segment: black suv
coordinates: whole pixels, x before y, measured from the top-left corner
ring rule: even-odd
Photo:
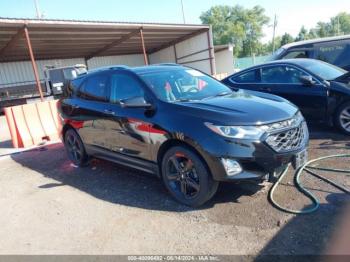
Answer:
[[[155,174],[162,178],[167,189],[181,203],[191,206],[199,206],[211,198],[216,192],[219,181],[236,181],[249,179],[260,181],[278,172],[291,162],[297,167],[304,164],[307,158],[308,130],[303,117],[296,106],[284,99],[273,95],[244,90],[233,91],[213,78],[197,70],[175,65],[157,65],[137,68],[113,67],[92,72],[73,80],[58,104],[62,127],[61,133],[69,158],[76,165],[85,166],[91,156],[108,160]]]

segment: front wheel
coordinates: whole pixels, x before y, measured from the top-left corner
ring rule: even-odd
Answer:
[[[335,123],[338,128],[344,133],[348,135],[350,135],[350,102],[347,102],[340,106],[335,115]]]
[[[214,181],[203,160],[193,151],[183,146],[177,146],[169,149],[165,154],[162,161],[162,175],[164,183],[169,192],[179,202],[188,206],[197,207],[203,204],[211,198],[216,193],[218,186],[218,182]]]

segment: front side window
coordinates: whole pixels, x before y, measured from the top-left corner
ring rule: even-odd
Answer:
[[[309,58],[308,52],[304,50],[299,50],[301,51],[291,51],[286,54],[282,59],[287,59],[304,58]]]
[[[212,97],[217,95],[228,94],[232,92],[229,88],[218,81],[194,69],[174,69],[170,70],[154,72],[148,72],[139,75],[146,83],[159,99],[169,102],[192,100],[200,100],[208,97]]]
[[[114,103],[121,101],[119,100],[123,100],[136,97],[143,97],[144,95],[144,91],[139,81],[134,77],[130,75],[124,74],[115,74],[111,75],[111,86],[110,101]]]
[[[95,75],[87,78],[84,82],[80,88],[80,92],[79,93],[80,97],[84,98],[84,99],[100,101],[105,101],[107,100],[108,88],[108,76],[106,75]]]
[[[253,70],[245,73],[243,73],[237,76],[230,79],[232,81],[236,83],[255,83],[257,81],[256,76],[256,72],[257,71]]]
[[[268,67],[262,68],[261,73],[261,82],[264,83],[270,83],[270,84],[274,83],[285,84],[301,84],[300,78],[303,76],[307,75],[307,74],[293,67],[285,66],[274,66],[272,67]]]

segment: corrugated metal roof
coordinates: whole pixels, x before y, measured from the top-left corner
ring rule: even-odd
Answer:
[[[142,49],[139,31],[142,27],[147,53],[152,53],[209,30],[209,25],[170,24],[158,23],[142,23],[120,22],[96,21],[66,20],[28,19],[18,18],[0,18],[0,61],[4,62],[29,60],[28,52],[25,40],[20,31],[26,26],[28,29],[34,53],[36,59],[52,59],[82,57],[90,58],[97,55],[100,56],[132,54],[142,53]]]

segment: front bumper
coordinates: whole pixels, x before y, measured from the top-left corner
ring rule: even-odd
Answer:
[[[302,141],[297,147],[290,150],[279,152],[266,142],[267,136],[262,138],[261,141],[238,140],[223,138],[219,137],[219,146],[217,139],[209,141],[206,146],[209,155],[206,160],[213,176],[214,180],[219,181],[228,181],[251,180],[260,180],[269,175],[276,173],[281,172],[285,166],[293,162],[295,155],[307,149],[309,137],[307,127],[306,128],[305,136]],[[222,158],[236,160],[242,168],[242,172],[229,176],[224,167],[221,160]]]

